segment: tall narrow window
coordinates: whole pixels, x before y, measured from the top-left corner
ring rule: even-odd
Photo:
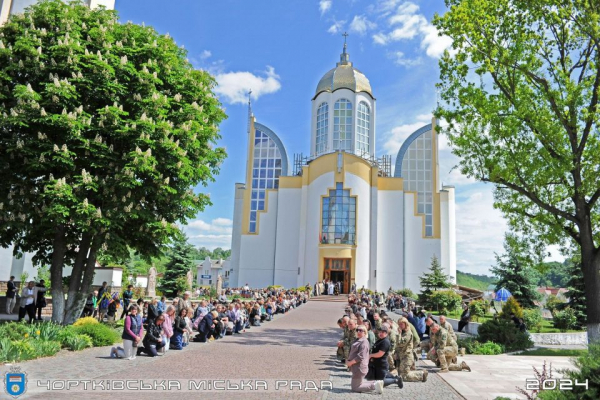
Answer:
[[[282,173],[282,155],[275,141],[269,137],[266,133],[256,128],[255,134],[252,179],[252,189],[250,207],[249,232],[256,233],[258,215],[258,211],[265,211],[266,195],[267,189],[277,189],[279,186],[279,178]]]
[[[356,139],[356,154],[361,155],[365,153],[369,153],[369,138],[370,116],[370,109],[366,102],[360,102],[357,109],[357,116]]]
[[[319,107],[317,111],[316,141],[316,154],[319,155],[324,153],[327,151],[328,131],[328,103],[322,103]]]
[[[334,121],[333,144],[333,150],[338,150],[351,151],[352,141],[352,103],[345,99],[340,99],[335,103],[334,110]]]
[[[320,242],[324,244],[347,244],[356,245],[356,197],[350,196],[350,191],[343,189],[343,183],[336,183],[336,189],[329,190],[329,196],[322,199],[322,229],[320,237]]]

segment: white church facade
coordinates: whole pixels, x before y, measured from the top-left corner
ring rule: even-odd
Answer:
[[[454,187],[440,185],[438,169],[438,140],[434,120],[410,135],[398,151],[394,173],[389,156],[376,157],[376,101],[367,77],[352,66],[345,45],[338,64],[319,81],[312,103],[310,157],[296,155],[291,165],[286,149],[276,133],[257,121],[249,107],[247,163],[245,183],[236,183],[232,243],[230,286],[265,287],[269,285],[297,287],[325,279],[342,283],[343,292],[347,294],[352,285],[379,291],[404,288],[420,289],[419,277],[429,269],[432,257],[437,257],[446,274],[456,277],[455,208]]]

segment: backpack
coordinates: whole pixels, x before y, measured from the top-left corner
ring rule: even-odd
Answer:
[[[103,309],[108,309],[110,299],[110,295],[107,296],[105,295],[104,294],[100,303],[100,308]],[[106,292],[104,293],[106,294]]]

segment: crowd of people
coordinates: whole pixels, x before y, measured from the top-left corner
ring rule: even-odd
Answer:
[[[27,315],[29,318],[29,322],[32,323],[37,320],[42,321],[42,310],[47,306],[45,296],[47,289],[45,285],[45,281],[42,278],[39,282],[31,281],[26,285],[24,285],[20,293],[19,302],[18,321],[22,321]],[[6,300],[6,313],[9,315],[13,314],[17,301],[17,296],[18,290],[14,281],[15,277],[12,275],[7,283]]]
[[[454,330],[444,316],[439,316],[439,321],[431,314],[427,314],[422,310],[418,312],[414,301],[404,298],[400,295],[368,294],[365,290],[350,295],[344,316],[338,320],[338,325],[343,331],[343,337],[337,344],[338,348],[337,355],[339,361],[345,364],[352,373],[351,386],[352,391],[359,392],[374,391],[381,394],[385,386],[396,385],[402,389],[404,382],[426,382],[429,371],[417,369],[416,364],[420,354],[436,363],[440,373],[451,371],[470,371],[470,367],[463,361],[459,365],[457,359],[459,351]],[[400,315],[396,320],[392,314]]]
[[[185,292],[182,297],[173,299],[172,304],[166,306],[166,298],[155,298],[148,302],[141,299],[124,309],[123,347],[112,347],[111,356],[130,360],[141,354],[153,357],[163,354],[169,350],[182,350],[192,342],[205,343],[223,338],[228,335],[242,335],[247,330],[273,320],[279,314],[284,314],[306,303],[309,297],[305,292],[280,289],[252,289],[250,299],[238,299],[230,301],[226,291],[222,291],[216,300],[202,300],[194,304],[190,300],[192,292]],[[110,303],[106,312],[110,314]]]

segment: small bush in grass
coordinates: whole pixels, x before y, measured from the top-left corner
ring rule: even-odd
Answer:
[[[410,289],[409,288],[406,288],[396,291],[397,294],[401,295],[405,298],[417,299],[417,295]]]
[[[486,342],[482,344],[476,349],[476,350],[474,354],[485,355],[496,355],[504,353],[504,349],[502,345],[494,343],[495,342]]]
[[[35,358],[52,356],[59,352],[61,348],[61,344],[59,341],[51,340],[35,339],[30,341],[30,344],[33,349],[35,353]]]
[[[523,309],[516,299],[515,298],[511,296],[507,301],[502,307],[502,312],[501,316],[505,318],[510,318],[510,313],[514,314],[517,318],[523,318]]]
[[[13,345],[10,339],[6,337],[2,337],[0,340],[0,362],[11,362],[19,360],[19,349]]]
[[[478,300],[471,301],[469,305],[469,309],[471,317],[475,322],[479,321],[479,318],[483,318],[486,314],[486,311],[488,306],[486,301],[482,299]]]
[[[524,322],[529,330],[533,332],[540,332],[542,328],[542,322],[543,320],[541,312],[539,308],[532,309],[523,309],[523,316]]]
[[[527,333],[519,330],[512,321],[501,318],[500,319],[490,320],[485,322],[479,326],[478,333],[479,334],[478,339],[481,342],[492,342],[503,345],[508,352],[520,350],[524,350],[533,346],[533,343]]]
[[[22,361],[29,360],[37,358],[37,353],[32,345],[30,340],[18,340],[12,342],[12,344],[16,350],[18,354],[18,358],[15,359],[15,361]]]
[[[14,322],[10,322],[5,324],[0,325],[0,336],[8,339],[13,341],[20,340],[30,336],[30,326],[24,322],[18,323]]]
[[[476,352],[477,348],[481,345],[476,339],[471,337],[466,337],[468,338],[458,338],[457,343],[458,347],[461,348],[465,348],[466,353],[469,354],[476,354]]]
[[[556,312],[553,317],[553,321],[554,327],[564,332],[575,327],[577,323],[577,318],[574,310],[567,306],[564,310]]]
[[[77,334],[66,339],[66,347],[71,350],[76,351],[82,350],[86,348],[93,347],[93,342],[91,337],[85,334]]]
[[[83,334],[88,335],[91,339],[94,347],[106,346],[111,345],[115,343],[120,340],[120,336],[114,330],[107,326],[100,324],[89,324],[75,327],[75,332],[79,334]]]
[[[90,324],[94,325],[95,324],[99,324],[99,322],[96,318],[90,317],[82,317],[84,318],[80,318],[73,323],[73,326],[90,325]]]

